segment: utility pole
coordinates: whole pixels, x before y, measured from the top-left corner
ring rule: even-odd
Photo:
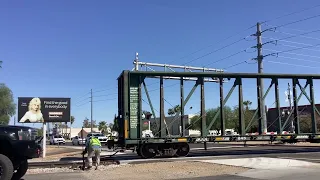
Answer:
[[[16,124],[16,116],[14,116],[14,127]]]
[[[289,111],[289,116],[292,111],[292,107],[291,96],[291,92],[290,83],[288,83],[288,87],[287,92],[288,96],[287,96],[289,103],[290,110]],[[291,133],[295,132],[294,131],[294,123],[292,118],[291,117],[290,115],[291,127]]]
[[[263,73],[263,63],[262,46],[262,39],[261,35],[262,35],[261,29],[261,25],[258,21],[257,26],[257,30],[256,34],[257,38],[257,48],[258,56],[257,54],[258,68],[258,73],[261,74]],[[263,124],[263,132],[266,133],[267,131],[267,122],[265,110],[265,105],[263,97],[264,93],[264,82],[262,78],[259,79],[260,83],[260,88],[259,92],[261,100],[259,100],[261,111],[261,116]]]
[[[91,102],[90,100],[91,104],[91,134],[93,131],[93,93],[91,88]]]

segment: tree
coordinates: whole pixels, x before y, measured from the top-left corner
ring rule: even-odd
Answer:
[[[115,114],[114,118],[113,122],[114,120],[113,127],[110,129],[113,131],[118,131],[119,129],[119,127],[116,114]]]
[[[83,127],[86,128],[90,128],[91,126],[90,127],[89,119],[86,117],[83,122]]]
[[[106,122],[104,121],[100,121],[98,127],[99,131],[100,131],[104,134],[109,131],[107,131],[108,129],[108,127]]]
[[[233,128],[232,123],[233,113],[232,108],[231,108],[227,106],[224,107],[225,119],[225,127],[228,128]],[[214,119],[214,118],[216,115],[220,110],[220,109],[218,106],[217,108],[213,108],[206,110],[206,121],[207,127]],[[192,117],[190,122],[190,126],[189,129],[201,130],[201,118],[199,115],[195,115],[197,116]],[[215,120],[215,121],[210,130],[221,130],[221,118],[220,113]]]
[[[75,119],[75,117],[73,116],[70,117],[71,125],[74,123]]]
[[[16,104],[14,103],[12,91],[4,84],[0,84],[0,124],[9,124],[10,118],[10,117],[14,115],[16,110]]]
[[[244,105],[246,110],[249,110],[251,105],[252,105],[252,102],[248,100],[247,100],[243,102],[243,106]]]
[[[86,128],[91,128],[91,120],[90,120],[86,117],[84,121],[83,122],[83,127]],[[97,127],[96,122],[97,121],[93,120],[93,128],[96,128]]]
[[[308,133],[312,132],[312,123],[311,114],[306,114],[308,115],[300,115],[299,118],[300,132],[303,133]],[[316,115],[317,132],[318,130],[319,132],[320,126],[320,121],[319,117],[318,120]]]
[[[172,116],[178,112],[179,112],[181,108],[180,109],[180,105],[177,105],[172,108],[169,108],[167,114],[168,112],[168,115]]]

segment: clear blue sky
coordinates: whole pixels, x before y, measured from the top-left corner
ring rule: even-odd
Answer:
[[[0,71],[0,82],[6,83],[12,90],[16,101],[19,96],[72,97],[72,114],[76,119],[75,126],[80,127],[85,117],[90,117],[89,94],[90,89],[94,88],[94,119],[98,121],[104,120],[111,122],[117,110],[117,83],[116,79],[122,70],[132,69],[135,52],[139,52],[140,61],[177,64],[183,64],[223,46],[254,33],[255,27],[247,31],[241,31],[259,22],[276,18],[280,16],[306,8],[317,5],[318,1],[314,0],[306,1],[273,0],[267,1],[214,1],[210,0],[194,1],[188,0],[162,1],[132,0],[122,1],[93,1],[73,0],[65,1],[61,0],[53,1],[15,1],[5,0],[0,2],[0,58],[3,62],[3,67]],[[265,72],[272,73],[319,73],[319,53],[316,48],[291,52],[305,55],[289,54],[283,54],[278,58],[270,56],[264,62]],[[255,45],[255,40],[249,37],[244,41],[189,63],[188,65],[203,66],[242,50],[249,48],[248,51],[210,65],[210,67],[223,68],[245,61],[257,56],[250,47]],[[309,31],[320,29],[319,18],[309,20],[276,29],[281,32],[297,34],[302,33],[294,29]],[[271,21],[263,25],[263,29],[276,25],[280,25],[319,14],[319,7],[300,13]],[[218,85],[208,85],[206,104],[207,108],[218,106]],[[167,108],[179,102],[179,85],[166,89]],[[244,98],[252,101],[255,108],[256,97],[255,81],[245,81]],[[280,51],[304,45],[300,44],[287,42],[278,42],[278,45],[268,44],[263,48]],[[245,63],[226,70],[230,72],[257,72],[257,64],[249,64]],[[306,35],[313,38],[300,37],[287,40],[307,44],[318,44],[319,32]],[[199,93],[197,92],[188,105],[194,108],[187,113],[195,113],[199,111]],[[269,31],[264,33],[262,37],[273,38],[282,38],[290,35]],[[282,81],[282,86],[280,90],[282,105],[285,105],[284,96],[287,81]],[[266,101],[266,105],[272,107],[274,100],[272,92]],[[267,61],[304,65],[312,68],[279,64],[275,64]],[[236,98],[234,94],[227,105],[236,105]],[[157,91],[153,91],[155,105],[158,101]],[[236,35],[226,41],[220,41],[232,34]],[[209,47],[192,55],[189,54],[204,47]],[[230,87],[231,83],[226,84],[225,95]],[[158,89],[157,85],[151,85],[148,89]],[[189,82],[185,93],[192,87]],[[307,100],[303,98],[300,104],[305,104]],[[287,59],[287,57],[303,59],[299,60]],[[316,92],[317,103],[319,101],[318,90]],[[271,52],[264,49],[263,54],[267,54]],[[165,84],[170,85],[176,82],[170,81]],[[265,89],[269,86],[266,82]],[[264,38],[264,42],[269,40]]]

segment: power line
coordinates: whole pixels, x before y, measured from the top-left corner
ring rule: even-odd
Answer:
[[[256,26],[254,25],[252,26],[251,26],[243,30],[239,31],[235,33],[232,34],[234,35],[229,36],[226,38],[225,38],[218,42],[219,43],[209,45],[203,48],[201,48],[187,55],[180,58],[180,59],[184,59],[185,58],[201,51],[208,48],[213,46],[217,44],[219,44],[235,36],[240,34],[241,33],[253,28],[254,27]],[[175,60],[168,62],[168,64],[174,62]],[[188,61],[187,63],[183,64],[185,65],[189,63]],[[245,37],[244,39],[246,39]]]
[[[215,61],[210,63],[204,66],[208,66],[221,61],[225,60],[237,55],[242,53],[247,51],[245,50],[247,49],[240,51],[226,57]]]
[[[287,50],[276,52],[278,53],[274,53],[266,55],[264,57],[272,55],[279,55],[277,54],[285,53],[298,50],[307,48],[311,47],[315,47],[320,45],[320,43],[318,44],[317,44],[309,46],[301,47]]]
[[[101,100],[91,101],[94,102],[103,102],[107,101],[116,100],[118,98],[110,98],[112,99],[107,99]]]
[[[249,63],[247,61],[243,61],[232,65],[225,68],[222,69],[228,69],[232,67],[234,67],[245,63]]]
[[[76,105],[76,107],[80,107],[89,103],[89,101],[82,104],[78,105]]]
[[[284,17],[290,16],[296,14],[309,10],[316,8],[320,6],[320,4],[318,5],[307,8],[297,11],[290,13],[280,16],[279,16],[276,18],[264,21],[262,24],[264,24],[264,23],[280,19]]]
[[[84,102],[86,100],[90,99],[90,97],[86,97],[85,99],[80,100],[75,103],[76,104],[78,104]]]
[[[113,88],[106,89],[94,91],[92,92],[95,93],[107,91],[115,89],[117,89],[117,87]]]
[[[299,46],[294,46],[283,44],[276,44],[279,45],[287,47],[299,48]],[[307,50],[313,51],[320,52],[320,50],[308,48],[304,48]]]
[[[301,35],[297,34],[299,35],[296,34],[283,32],[284,31],[276,31],[278,30],[274,31],[282,34],[293,35],[297,37],[301,37],[309,39],[318,40],[320,40],[320,38],[310,37],[312,36],[305,36]]]
[[[301,65],[288,63],[273,61],[268,61],[270,60],[264,62],[267,62],[277,64],[288,65],[293,66],[306,68],[310,68],[319,69],[320,67],[310,66]]]
[[[281,27],[281,29],[285,29],[297,31],[302,32],[309,32],[306,30],[304,30],[293,28]],[[269,26],[276,26],[274,25],[266,25]]]
[[[295,55],[308,57],[313,58],[320,58],[319,56],[315,56],[302,54],[297,53],[283,52],[281,53],[288,54]],[[278,56],[278,53],[272,53],[266,56],[271,56],[269,55],[274,56]],[[265,49],[265,50],[270,51],[277,51],[275,50],[269,49]]]
[[[220,48],[210,52],[197,58],[191,60],[184,64],[182,65],[185,65],[200,59],[210,55],[214,53],[224,49],[233,45],[244,40],[246,38],[242,38],[238,40],[231,43]]]
[[[111,93],[109,94],[104,95],[92,96],[95,97],[104,97],[112,95],[115,95],[119,93]]]
[[[91,93],[89,92],[88,92],[83,95],[76,98],[74,99],[76,100],[82,98],[87,95]]]
[[[308,46],[313,44],[302,43],[293,41],[281,40],[273,38],[267,37],[262,37],[268,39],[272,39],[276,41],[286,42],[289,43],[303,45],[307,45]]]
[[[283,38],[276,39],[273,41],[282,41],[288,39],[290,39],[296,37],[300,37],[306,34],[312,34],[310,33],[320,32],[320,29],[316,29],[318,30],[309,31],[304,33],[299,34],[295,34],[291,36]],[[271,43],[272,41],[271,42],[267,42],[267,43]],[[265,42],[264,44],[266,44]]]
[[[320,61],[310,60],[303,59],[290,57],[282,56],[277,56],[277,58],[291,59],[294,60],[300,61],[311,62],[316,63],[320,63]]]
[[[316,15],[306,18],[291,22],[285,24],[279,25],[273,28],[278,28],[286,26],[297,23],[312,19],[319,17],[320,17],[320,14],[319,14],[317,15]]]

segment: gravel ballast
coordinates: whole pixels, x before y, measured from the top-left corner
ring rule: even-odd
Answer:
[[[116,180],[133,179],[176,179],[185,178],[200,177],[239,173],[248,170],[248,168],[237,167],[224,165],[220,165],[211,163],[198,162],[192,161],[177,161],[175,162],[159,162],[155,163],[135,164],[118,165],[100,166],[98,170],[93,169],[88,171],[74,170],[66,168],[58,168],[36,169],[32,169],[28,170],[27,174],[48,173],[72,172],[76,172],[82,175],[86,179],[103,180],[107,178]]]

